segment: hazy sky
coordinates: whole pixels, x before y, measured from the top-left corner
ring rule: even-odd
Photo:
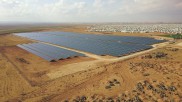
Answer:
[[[159,22],[157,21],[166,22],[182,22],[182,0],[0,0],[0,21],[7,22],[5,21],[12,22],[66,22],[147,22]]]

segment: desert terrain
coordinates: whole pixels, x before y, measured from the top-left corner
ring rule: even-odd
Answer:
[[[126,102],[175,102],[182,102],[182,40],[177,40],[172,43],[167,42],[160,44],[153,45],[155,48],[118,58],[110,56],[100,56],[84,52],[88,57],[77,57],[56,61],[58,62],[49,62],[18,47],[15,45],[20,44],[36,42],[32,40],[23,38],[16,36],[11,33],[8,33],[0,35],[0,102]],[[165,35],[160,33],[122,33],[114,32],[116,33],[106,32],[87,32],[86,25],[76,25],[72,26],[68,25],[64,27],[54,27],[38,30],[39,31],[59,31],[99,34],[108,34],[130,36],[137,36],[154,37],[154,38],[171,40],[170,38],[162,37],[157,35]]]

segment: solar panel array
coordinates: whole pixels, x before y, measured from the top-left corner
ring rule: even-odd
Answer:
[[[69,37],[71,41],[72,39],[70,38],[75,38],[75,40],[77,40],[76,38],[86,39],[99,41],[109,41],[113,42],[126,43],[137,44],[152,45],[152,44],[164,42],[164,40],[157,40],[152,38],[144,37],[138,37],[126,36],[122,36],[106,35],[101,35],[87,34],[83,34],[68,32],[32,32],[30,33],[24,33],[14,34],[17,35],[24,37],[35,39],[39,40],[40,39],[41,41],[40,37],[43,38],[41,37],[45,36],[45,38],[52,36],[52,38],[55,38],[55,36],[60,37],[60,35],[63,39],[65,36],[66,40],[68,36]],[[61,38],[60,40],[62,40]]]
[[[99,55],[106,55],[117,56],[121,56],[132,53],[148,49],[152,48],[151,44],[160,43],[165,41],[161,40],[157,40],[152,38],[140,37],[135,37],[121,36],[103,35],[84,34],[73,33],[67,32],[34,32],[32,33],[23,33],[15,34],[15,35],[28,38],[31,39],[49,43],[66,47],[91,53]]]
[[[86,55],[82,54],[68,50],[61,48],[55,47],[53,46],[40,43],[30,43],[32,44],[28,44],[16,45],[19,47],[40,57],[48,61],[54,61],[62,59],[65,59],[71,57],[81,56],[85,56]]]

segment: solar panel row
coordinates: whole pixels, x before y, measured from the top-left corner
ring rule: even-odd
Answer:
[[[19,47],[28,51],[29,52],[30,52],[46,60],[50,61],[64,59],[71,57],[82,56],[86,56],[84,55],[79,53],[64,49],[56,47],[53,46],[40,43],[31,43],[33,44],[28,44],[16,45]]]
[[[101,35],[86,34],[82,34],[63,32],[37,32],[39,33],[33,32],[35,33],[24,33],[14,34],[16,35],[27,38],[44,42],[46,42],[62,46],[79,50],[83,51],[88,52],[99,55],[106,55],[117,56],[121,56],[135,52],[136,52],[152,48],[151,44],[159,43],[160,42],[165,42],[162,40],[158,40],[150,38],[141,37],[137,37],[119,36]],[[45,49],[48,49],[48,46],[47,48],[45,47]],[[36,45],[33,46],[36,47]],[[53,49],[52,53],[54,51]],[[55,51],[54,54],[56,51],[55,49]]]

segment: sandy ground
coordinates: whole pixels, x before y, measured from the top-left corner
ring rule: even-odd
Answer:
[[[50,80],[46,75],[50,70],[54,70],[60,67],[64,67],[70,64],[78,63],[81,62],[95,60],[87,57],[78,57],[65,60],[52,63],[45,60],[24,50],[15,46],[16,47],[5,47],[1,48],[1,51],[4,55],[12,64],[16,65],[17,68],[30,84],[33,86]]]
[[[182,43],[178,43],[177,45],[182,47]]]
[[[8,60],[7,59],[1,52],[0,54],[0,80],[1,78],[0,83],[0,101],[3,102],[8,99],[11,99],[17,97],[22,94],[25,93],[32,91],[34,89],[36,89],[36,87],[33,88],[24,78],[16,68],[18,68]]]
[[[86,100],[87,102],[98,101],[102,102],[111,101],[141,100],[145,102],[152,102],[156,101],[160,102],[169,101],[180,102],[182,98],[182,74],[181,76],[182,68],[182,50],[180,46],[176,45],[176,43],[172,44],[166,44],[154,45],[155,48],[149,50],[118,58],[107,56],[104,57],[82,52],[88,55],[90,57],[85,57],[62,60],[52,63],[44,60],[13,45],[18,44],[31,42],[29,40],[17,37],[10,35],[6,35],[5,38],[0,40],[0,86],[0,101],[18,102],[63,102],[66,100],[70,102],[77,101]],[[82,32],[84,28],[79,27],[72,28],[64,28],[64,31]],[[155,56],[157,52],[162,52],[166,55],[160,58],[156,58]],[[149,57],[147,56],[152,55]]]
[[[141,99],[144,101],[152,101],[156,100],[162,102],[166,100],[173,100],[176,102],[180,101],[182,89],[181,87],[182,77],[181,73],[182,71],[181,66],[182,68],[182,62],[180,57],[182,56],[181,52],[182,50],[176,51],[174,52],[170,50],[172,48],[170,48],[164,47],[166,48],[161,48],[149,53],[151,54],[155,52],[164,51],[162,52],[168,53],[168,57],[158,59],[154,58],[149,59],[138,56],[138,57],[123,61],[119,61],[114,63],[112,63],[101,68],[105,69],[101,74],[97,74],[97,76],[94,76],[89,80],[78,86],[71,89],[67,89],[70,91],[64,91],[64,93],[60,93],[60,95],[57,95],[49,100],[50,101],[54,102],[60,100],[78,100],[82,97],[86,97],[89,101],[99,100],[106,101],[108,97],[109,98],[116,100],[117,98],[121,98],[127,100],[129,97],[130,99],[134,98],[136,94]],[[158,93],[147,88],[150,84],[154,89],[159,90],[159,86],[160,84],[164,85],[166,88],[174,85],[177,90],[175,94],[171,94],[169,90],[168,91],[164,91],[164,94],[168,97],[164,98],[160,98],[162,97],[161,93]],[[106,86],[110,85],[110,81],[112,82],[116,79],[119,84],[115,84],[110,86],[107,90]],[[140,93],[140,88],[136,87],[140,83],[142,83],[143,87],[147,87],[145,88]],[[149,85],[144,85],[144,82],[147,82]],[[127,96],[122,96],[123,94]]]
[[[18,44],[25,43],[30,43],[33,42],[25,38],[21,38],[21,39],[18,37],[13,35],[9,35],[5,34],[7,35],[0,35],[0,46],[14,46]]]

